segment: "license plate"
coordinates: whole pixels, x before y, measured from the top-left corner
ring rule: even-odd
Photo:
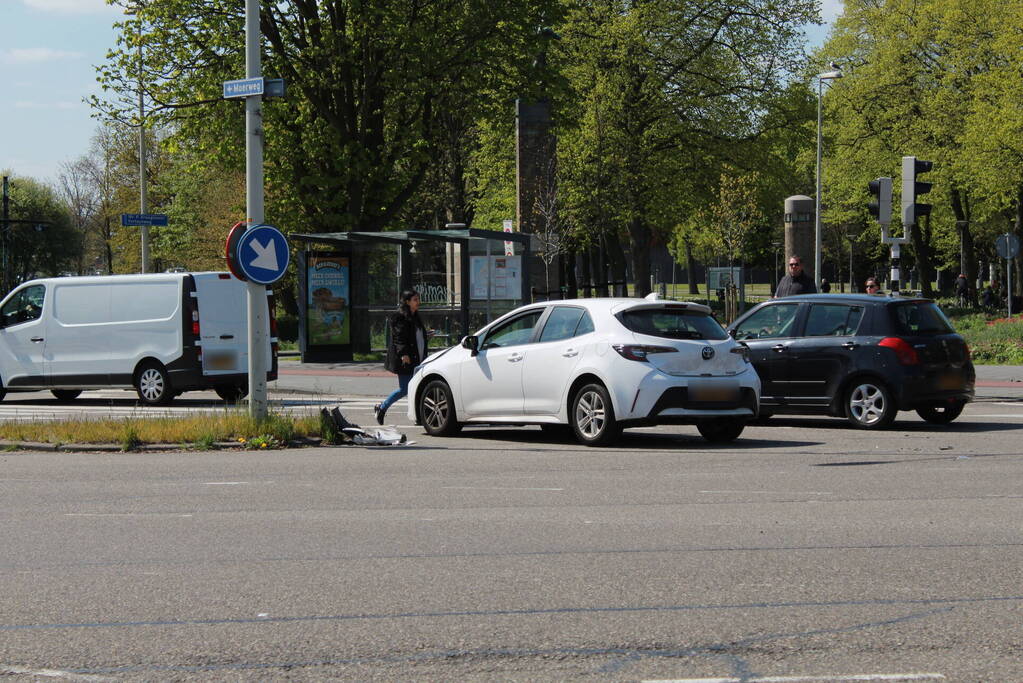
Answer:
[[[738,400],[740,394],[738,384],[734,382],[720,381],[693,381],[688,388],[688,396],[691,401],[706,402],[733,402]]]
[[[963,378],[961,374],[956,372],[946,372],[941,375],[938,380],[939,389],[944,390],[951,390],[963,388],[964,384]]]
[[[236,352],[228,350],[210,351],[204,354],[204,366],[206,370],[227,371],[235,371],[237,368],[237,356]]]

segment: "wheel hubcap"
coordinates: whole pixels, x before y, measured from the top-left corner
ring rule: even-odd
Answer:
[[[142,374],[140,378],[140,386],[142,393],[147,400],[155,400],[160,398],[164,391],[164,384],[162,375],[156,369],[147,369]]]
[[[433,388],[424,396],[423,405],[423,417],[426,425],[434,429],[439,429],[445,424],[447,417],[449,408],[446,394],[441,388]]]
[[[587,392],[580,397],[577,403],[575,413],[576,423],[580,432],[588,438],[594,438],[600,434],[604,427],[606,419],[605,414],[605,406],[602,398],[597,392]]]
[[[873,385],[866,384],[856,387],[850,397],[850,411],[854,418],[859,422],[866,425],[871,425],[882,419],[886,408],[884,395],[880,389]]]

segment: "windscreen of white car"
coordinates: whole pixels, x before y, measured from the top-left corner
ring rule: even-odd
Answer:
[[[705,313],[681,308],[642,308],[619,313],[619,318],[628,330],[641,334],[679,340],[720,340],[728,338],[726,332],[712,317]]]
[[[542,310],[536,310],[504,323],[488,332],[485,336],[480,348],[483,350],[491,348],[513,346],[527,343],[531,340],[533,333],[533,328],[543,312]]]

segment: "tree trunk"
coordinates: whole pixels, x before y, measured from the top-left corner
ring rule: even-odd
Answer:
[[[612,230],[607,233],[605,241],[606,242],[605,257],[610,268],[610,279],[618,284],[613,285],[613,289],[611,293],[615,296],[625,296],[627,291],[625,259],[625,255],[618,236],[616,232]]]
[[[931,234],[931,215],[925,217],[926,231],[919,223],[911,232],[911,239],[916,257],[918,273],[921,281],[921,292],[924,297],[933,298],[933,290],[931,286],[931,275],[933,270],[930,245],[930,240],[925,238]]]
[[[575,251],[569,251],[564,255],[565,271],[565,282],[567,289],[566,298],[578,298],[578,282],[576,274],[576,262],[577,260]]]
[[[1014,232],[1018,239],[1023,232],[1023,184],[1017,188],[1017,192],[1014,221]],[[1023,260],[1017,256],[1012,262],[1014,267],[1013,288],[1016,295],[1023,293]],[[1015,305],[1012,311],[1016,311]]]
[[[644,219],[638,217],[631,220],[629,226],[629,232],[633,246],[632,255],[634,286],[634,296],[643,297],[650,293],[650,248],[652,240],[652,233],[648,224]]]
[[[597,297],[607,297],[609,294],[607,282],[609,269],[608,266],[609,259],[607,255],[609,249],[606,234],[601,234],[599,238],[599,246],[595,255],[593,271],[594,271],[595,289]]]
[[[977,274],[977,265],[975,254],[974,240],[970,228],[970,214],[969,197],[963,195],[959,189],[953,189],[950,194],[952,207],[956,218],[956,224],[960,237],[961,245],[960,265],[969,282],[975,281]]]
[[[687,240],[685,243],[685,253],[687,272],[688,294],[695,295],[699,295],[699,288],[696,276],[696,269],[697,265],[693,253],[691,245]]]
[[[581,254],[581,275],[583,282],[583,298],[590,298],[592,295],[591,287],[593,282],[593,278],[591,265],[591,261],[593,249],[588,246]]]

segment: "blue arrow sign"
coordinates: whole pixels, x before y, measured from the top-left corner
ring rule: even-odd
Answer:
[[[250,281],[260,284],[270,284],[282,278],[288,267],[290,258],[287,238],[273,226],[259,225],[248,229],[237,242],[236,263]]]
[[[121,214],[121,226],[168,226],[168,216],[165,214]]]
[[[251,78],[227,81],[223,82],[223,98],[233,98],[246,97],[260,95],[264,94],[264,78],[260,77]]]

